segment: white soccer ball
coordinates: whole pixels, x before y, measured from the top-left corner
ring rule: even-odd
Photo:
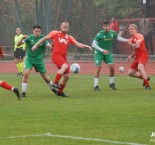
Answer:
[[[79,73],[80,69],[80,65],[78,63],[74,63],[70,66],[70,70],[71,72],[76,74]]]
[[[120,73],[123,73],[125,70],[126,69],[122,66],[120,66],[119,69]]]

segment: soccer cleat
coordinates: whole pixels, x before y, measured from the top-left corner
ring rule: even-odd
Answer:
[[[16,95],[19,101],[20,99],[21,101],[21,95],[20,97],[19,89],[18,88],[14,88],[13,91]]]
[[[70,97],[67,95],[63,92],[59,93],[61,92],[57,92],[57,96],[66,97]]]
[[[57,84],[53,83],[52,86],[54,88],[60,89],[61,87]]]
[[[145,89],[147,90],[151,90],[151,87],[150,86],[146,86]]]
[[[110,84],[109,83],[109,87],[113,89],[113,90],[117,90],[114,83]]]
[[[57,96],[57,90],[53,87],[51,87],[51,89]]]
[[[150,77],[147,77],[148,81],[150,81]],[[145,82],[143,82],[143,86],[145,86]]]
[[[100,90],[99,86],[95,86],[97,87],[94,87],[94,91],[100,91]]]
[[[26,97],[26,93],[24,92],[22,92],[21,96],[24,97]]]

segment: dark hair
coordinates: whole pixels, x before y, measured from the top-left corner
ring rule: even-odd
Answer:
[[[41,26],[37,25],[34,25],[33,28],[34,30],[36,28],[41,29]]]
[[[103,25],[110,25],[110,22],[108,20],[104,20]]]

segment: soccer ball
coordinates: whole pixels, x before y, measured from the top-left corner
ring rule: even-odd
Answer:
[[[71,72],[76,74],[79,73],[80,69],[80,65],[78,63],[74,63],[70,66],[70,70]]]
[[[123,73],[125,70],[126,69],[122,66],[120,66],[119,69],[120,73]]]

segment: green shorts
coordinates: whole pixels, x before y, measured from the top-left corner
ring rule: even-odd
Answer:
[[[112,54],[111,53],[107,55],[96,53],[95,54],[95,63],[97,66],[101,66],[103,61],[107,64],[114,64],[114,60]]]
[[[27,57],[25,61],[24,67],[25,71],[26,69],[30,69],[30,70],[34,67],[37,73],[38,72],[42,74],[46,73],[46,69],[45,64],[43,60],[35,61],[29,60]]]

